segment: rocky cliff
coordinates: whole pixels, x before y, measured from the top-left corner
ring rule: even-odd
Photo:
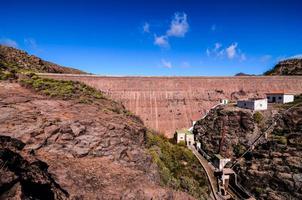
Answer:
[[[93,101],[78,101],[77,99],[65,100],[59,96],[50,96],[33,88],[26,89],[17,83],[1,82],[0,85],[0,134],[21,140],[25,145],[24,150],[32,153],[36,157],[49,165],[48,172],[52,174],[52,178],[58,186],[68,193],[70,199],[179,199],[194,199],[186,193],[178,192],[168,187],[161,185],[161,178],[158,169],[146,147],[146,129],[140,120],[124,109],[122,105],[105,98],[93,98]],[[10,193],[11,188],[1,185],[0,194]],[[203,189],[205,198],[208,193]],[[32,161],[27,164],[32,166]],[[74,93],[80,92],[76,89]]]
[[[282,61],[277,64],[274,68],[264,73],[264,75],[298,75],[302,75],[302,59],[288,59],[283,61]]]
[[[2,73],[5,69],[6,72],[29,71],[34,72],[41,72],[62,73],[81,74],[85,73],[79,70],[67,67],[65,67],[46,61],[43,60],[35,56],[31,55],[30,55],[24,51],[20,50],[14,48],[1,45],[0,46],[0,66]]]
[[[302,104],[297,103],[295,107],[285,112],[286,108],[278,106],[270,106],[269,110],[255,113],[248,110],[240,109],[229,106],[221,106],[211,111],[205,119],[198,121],[194,127],[194,133],[207,153],[211,155],[218,153],[222,155],[230,158],[234,161],[243,154],[259,134],[261,134],[273,121],[277,119],[277,123],[271,131],[269,131],[267,137],[262,137],[256,144],[254,149],[238,162],[234,169],[239,175],[242,184],[247,189],[258,199],[302,199],[302,193],[301,186],[302,182],[302,142]]]
[[[41,199],[50,200],[54,199],[59,200],[63,200],[68,199],[69,195],[68,192],[61,188],[59,184],[55,182],[52,176],[48,170],[48,165],[35,157],[32,152],[24,151],[25,144],[19,140],[6,136],[0,136],[0,199]]]

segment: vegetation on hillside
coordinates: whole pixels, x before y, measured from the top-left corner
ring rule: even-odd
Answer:
[[[0,80],[16,79],[17,78],[16,74],[18,70],[18,68],[14,65],[8,63],[1,60],[1,57],[0,60]]]
[[[255,123],[260,124],[263,120],[264,119],[263,115],[259,112],[258,111],[253,114],[253,118],[254,122],[257,122]]]
[[[87,103],[92,102],[94,101],[92,100],[104,98],[101,92],[97,90],[82,83],[74,81],[56,80],[47,78],[43,78],[33,74],[26,76],[26,78],[23,78],[19,81],[22,86],[32,89],[41,94],[61,99],[68,100],[77,100],[80,102]]]
[[[206,177],[200,164],[193,154],[189,149],[182,145],[172,144],[168,139],[163,136],[148,132],[147,135],[147,146],[148,150],[152,157],[154,162],[158,166],[162,185],[166,185],[173,188],[190,194],[196,198],[201,199],[206,199],[208,191]]]

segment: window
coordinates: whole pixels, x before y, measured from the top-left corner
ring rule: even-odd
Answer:
[[[280,100],[283,98],[280,96],[277,98]]]

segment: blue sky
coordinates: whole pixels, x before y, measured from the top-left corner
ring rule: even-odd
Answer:
[[[118,1],[110,0],[106,1],[78,0],[69,1],[49,0],[8,0],[0,0],[1,4],[0,21],[0,43],[16,47],[25,50],[42,58],[63,65],[78,68],[88,72],[106,75],[193,75],[208,75],[212,76],[233,75],[238,72],[260,74],[273,66],[277,62],[282,59],[302,54],[302,1],[296,0],[264,0],[260,1],[218,0],[207,1],[197,0],[164,0],[158,1],[138,0]]]

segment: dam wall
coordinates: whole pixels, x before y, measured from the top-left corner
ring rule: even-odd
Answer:
[[[140,117],[148,127],[164,133],[167,137],[172,137],[176,129],[184,128],[188,128],[192,125],[192,121],[200,119],[208,109],[219,103],[220,99],[225,98],[230,100],[234,100],[251,97],[265,97],[265,93],[270,92],[284,92],[297,94],[302,92],[302,76],[246,76],[224,77],[150,77],[128,76],[124,77],[88,75],[60,74],[39,74],[40,76],[63,80],[70,80],[79,81],[96,88],[102,91],[113,99],[124,104],[126,108]]]

